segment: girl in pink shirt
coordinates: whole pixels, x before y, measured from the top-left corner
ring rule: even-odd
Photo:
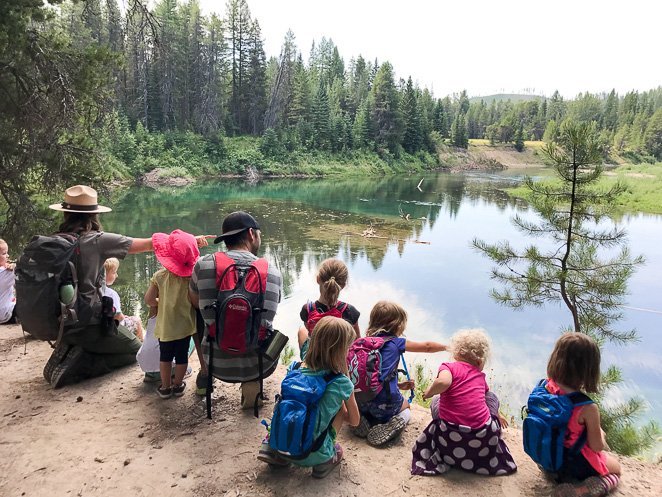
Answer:
[[[484,475],[505,475],[515,472],[517,467],[501,435],[501,427],[507,427],[507,422],[498,412],[499,402],[495,394],[489,391],[483,370],[489,354],[490,345],[488,336],[481,330],[460,330],[452,337],[450,349],[455,362],[443,363],[440,367],[437,377],[424,393],[423,398],[434,398],[431,407],[433,420],[419,437],[413,449],[412,474],[433,475],[445,473],[452,467]]]

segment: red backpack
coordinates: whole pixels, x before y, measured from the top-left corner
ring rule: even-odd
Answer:
[[[308,317],[306,321],[305,326],[309,333],[311,333],[318,321],[325,316],[331,316],[341,318],[343,313],[347,308],[348,304],[338,301],[337,305],[322,313],[317,307],[316,302],[311,302],[309,301],[307,305],[308,307]]]
[[[215,252],[217,298],[215,302],[208,307],[215,310],[215,320],[208,328],[208,340],[215,342],[220,350],[228,354],[241,355],[252,352],[257,354],[258,361],[260,390],[254,402],[254,415],[258,415],[258,399],[263,397],[263,354],[262,345],[268,338],[268,330],[261,325],[266,289],[268,262],[264,258],[257,259],[248,264],[237,262],[222,252]],[[212,368],[214,346],[209,345],[209,371],[206,396],[207,404],[207,417],[211,419]]]
[[[248,264],[240,264],[222,252],[215,252],[217,299],[213,305],[216,315],[215,322],[209,326],[209,337],[216,342],[220,350],[230,354],[241,355],[257,349],[260,343],[266,339],[266,330],[261,324],[261,317],[265,298],[268,263],[266,259],[258,259]]]

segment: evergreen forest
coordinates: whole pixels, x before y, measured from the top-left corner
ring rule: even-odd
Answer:
[[[137,178],[157,168],[165,176],[194,177],[223,174],[323,174],[354,169],[375,172],[398,171],[441,167],[438,151],[447,147],[467,148],[470,139],[477,138],[522,149],[526,140],[554,140],[564,120],[596,122],[606,161],[620,156],[629,162],[662,160],[662,87],[620,95],[613,91],[601,94],[581,93],[569,101],[556,92],[550,97],[533,97],[522,100],[470,98],[466,91],[441,97],[416,84],[416,75],[400,75],[389,62],[368,54],[345,59],[331,39],[322,38],[309,47],[298,47],[294,32],[285,33],[279,56],[267,57],[259,21],[252,15],[247,0],[228,0],[220,13],[204,14],[197,0],[160,0],[156,2],[105,0],[68,1],[8,0],[0,5],[0,192],[7,210],[4,231],[15,229],[18,221],[12,209],[33,210],[33,198],[66,184],[83,181],[101,188],[112,181]]]

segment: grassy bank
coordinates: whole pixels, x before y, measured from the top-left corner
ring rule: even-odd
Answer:
[[[600,181],[599,186],[607,188],[617,181],[623,182],[627,186],[627,191],[619,197],[615,210],[615,214],[622,214],[640,212],[655,214],[662,214],[662,161],[654,164],[625,164],[613,169],[606,171]],[[521,186],[516,188],[509,189],[508,193],[513,196],[526,199],[529,192],[525,187]]]

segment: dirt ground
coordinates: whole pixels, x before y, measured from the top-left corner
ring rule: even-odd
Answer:
[[[144,384],[138,366],[128,367],[101,378],[54,390],[43,379],[42,370],[50,352],[49,344],[24,339],[18,326],[1,326],[0,331],[0,493],[3,497],[26,496],[201,496],[340,496],[447,495],[471,497],[520,496],[548,496],[553,488],[521,449],[521,433],[516,429],[506,429],[505,438],[519,467],[515,475],[504,477],[482,477],[454,470],[440,477],[412,477],[409,472],[413,441],[429,420],[429,413],[417,405],[413,410],[412,421],[401,438],[387,448],[374,449],[344,430],[338,439],[345,449],[346,460],[324,480],[313,480],[309,469],[295,468],[273,471],[255,458],[264,430],[252,413],[238,410],[239,394],[237,385],[223,384],[215,393],[213,421],[206,420],[201,401],[190,388],[183,397],[164,400],[157,397],[153,385]],[[623,458],[624,476],[616,496],[659,497],[662,493],[662,466]],[[266,382],[267,396],[272,400],[283,371],[281,367],[277,374]],[[273,403],[269,402],[261,413],[269,416]]]

